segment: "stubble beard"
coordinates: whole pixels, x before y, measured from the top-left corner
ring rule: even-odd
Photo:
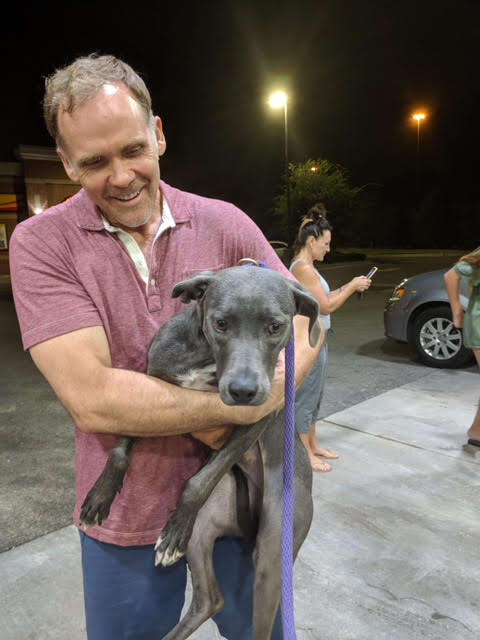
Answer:
[[[138,222],[129,222],[118,218],[112,222],[109,217],[105,216],[109,221],[113,225],[120,225],[129,229],[136,229],[145,225],[150,222],[154,215],[157,204],[157,198],[152,203],[151,199],[147,206],[147,210],[144,217]],[[160,212],[160,205],[161,199],[159,199],[158,204]],[[115,214],[114,207],[112,213]]]

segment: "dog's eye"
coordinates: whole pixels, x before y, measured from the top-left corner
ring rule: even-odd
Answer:
[[[281,324],[277,322],[274,322],[269,325],[269,332],[272,334],[278,334],[281,328]]]
[[[222,331],[226,331],[227,327],[227,323],[225,320],[221,319],[217,319],[215,322],[215,326],[217,330]]]

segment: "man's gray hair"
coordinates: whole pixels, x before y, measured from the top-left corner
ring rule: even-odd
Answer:
[[[70,65],[57,70],[45,80],[45,94],[43,104],[44,117],[48,131],[54,139],[59,147],[63,147],[58,125],[58,114],[60,109],[70,113],[79,105],[94,97],[103,85],[107,83],[122,83],[128,87],[133,97],[141,106],[149,123],[153,120],[151,101],[151,96],[144,82],[136,72],[127,64],[121,60],[110,55],[91,54],[77,59]]]

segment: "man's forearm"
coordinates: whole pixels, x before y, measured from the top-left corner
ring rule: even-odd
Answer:
[[[283,405],[284,393],[284,373],[277,367],[271,393],[266,402],[258,407],[228,406],[221,401],[219,394],[191,390],[175,386],[157,378],[133,371],[112,367],[108,342],[102,326],[94,326],[59,336],[35,345],[30,350],[34,362],[49,382],[79,428],[86,432],[119,434],[144,437],[181,434],[218,428],[227,425],[248,425],[256,422]],[[308,319],[297,315],[294,321],[297,350],[297,384],[301,383],[313,365],[319,351],[319,345],[313,349],[309,347],[307,336]]]
[[[78,427],[84,431],[94,433],[107,433],[141,437],[165,436],[183,434],[198,430],[214,428],[228,424],[249,424],[256,419],[258,408],[240,407],[229,407],[221,401],[219,394],[185,389],[150,376],[132,371],[111,368],[104,371],[102,382],[96,390],[95,397],[81,412],[70,411]]]
[[[122,369],[105,368],[100,379],[96,384],[94,399],[87,408],[78,415],[72,414],[79,428],[87,432],[120,434],[141,437],[175,435],[232,424],[247,425],[256,422],[272,411],[282,407],[284,400],[284,375],[280,373],[274,382],[271,395],[267,402],[257,407],[226,406],[221,400],[219,394],[185,389],[147,375]],[[305,379],[316,361],[325,339],[325,329],[323,323],[320,339],[315,347],[310,347],[306,338],[307,319],[301,318],[296,323],[296,383],[298,387]]]

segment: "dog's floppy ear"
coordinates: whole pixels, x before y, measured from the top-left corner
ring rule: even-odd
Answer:
[[[175,286],[172,291],[172,297],[175,298],[181,296],[181,302],[188,303],[193,300],[200,300],[203,296],[207,288],[216,275],[210,271],[205,271],[187,280],[181,282],[176,285]]]
[[[297,282],[288,280],[288,284],[292,291],[295,301],[297,314],[309,317],[309,340],[310,346],[314,347],[319,339],[321,332],[320,324],[318,318],[319,310],[319,306],[313,295],[301,284]]]

